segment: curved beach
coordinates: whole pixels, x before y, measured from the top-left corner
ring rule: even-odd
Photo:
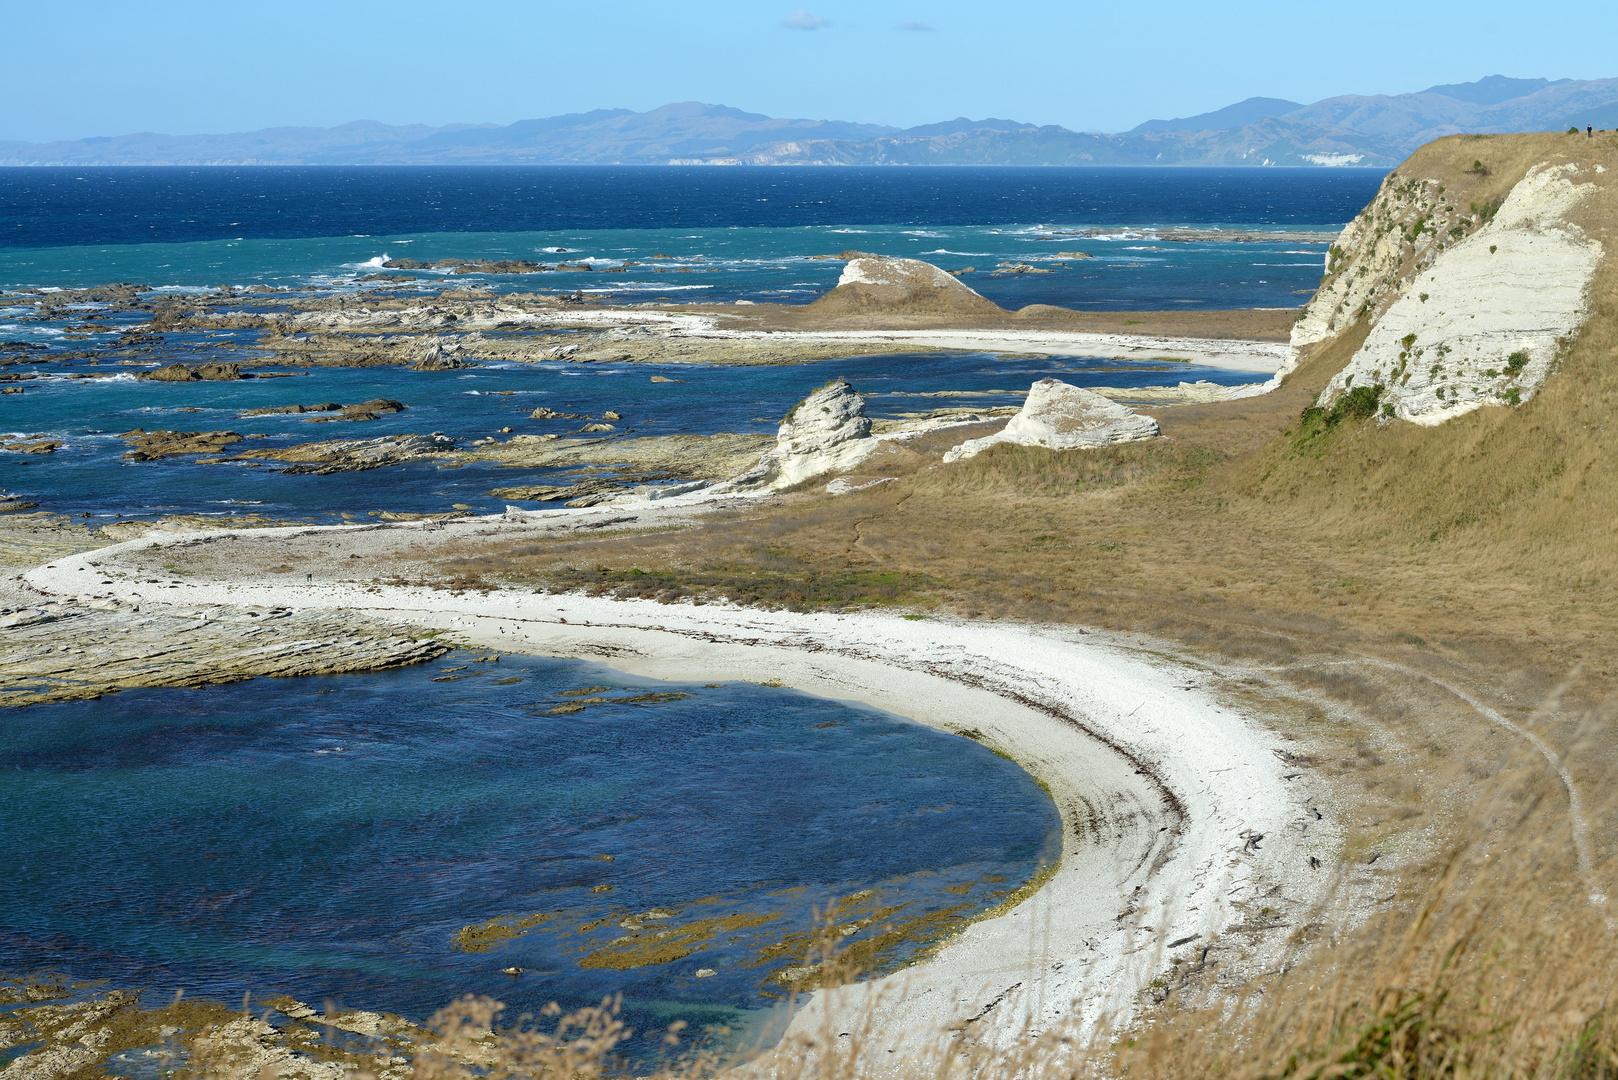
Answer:
[[[296,536],[338,545],[385,542],[403,529],[373,526],[255,530],[141,539],[56,560],[26,573],[27,584],[54,597],[177,609],[207,619],[209,608],[313,610],[434,628],[463,644],[533,654],[596,659],[634,675],[681,681],[768,681],[828,698],[858,702],[978,739],[1018,762],[1048,787],[1064,821],[1062,865],[1034,895],[1003,916],[974,923],[926,962],[876,981],[817,995],[794,1019],[788,1036],[834,1038],[840,1009],[859,1009],[874,1036],[865,1051],[921,1050],[951,1031],[988,1044],[1021,1031],[1131,1014],[1147,984],[1175,958],[1196,961],[1258,901],[1286,910],[1310,904],[1324,876],[1311,872],[1302,829],[1308,802],[1322,796],[1286,770],[1282,739],[1215,699],[1217,673],[1152,652],[1143,641],[1088,633],[1082,629],[909,619],[893,614],[812,614],[510,591],[460,595],[423,588],[352,584],[266,585],[247,580],[186,581],[173,595],[155,598],[132,579],[103,579],[103,570],[142,552],[220,541],[265,545]],[[455,531],[521,531],[534,526],[484,519],[445,525]]]

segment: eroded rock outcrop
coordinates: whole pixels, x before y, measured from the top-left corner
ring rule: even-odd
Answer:
[[[1547,378],[1561,342],[1588,318],[1587,290],[1602,256],[1602,246],[1569,220],[1570,214],[1596,190],[1593,170],[1572,164],[1555,166],[1536,164],[1512,190],[1489,223],[1440,253],[1383,313],[1350,363],[1329,382],[1318,403],[1328,409],[1358,388],[1375,397],[1380,415],[1432,426],[1486,405],[1517,405],[1531,397]]]
[[[865,400],[846,381],[836,380],[815,391],[789,413],[778,429],[776,446],[750,470],[721,486],[724,490],[741,491],[765,489],[780,490],[829,472],[846,472],[860,465],[879,445],[871,433],[871,422],[865,415]]]
[[[427,347],[419,359],[411,366],[411,370],[428,371],[455,370],[470,366],[445,349],[443,342],[435,338]]]
[[[849,260],[835,288],[809,306],[815,310],[827,313],[852,314],[980,315],[1005,316],[1005,311],[938,267],[924,261],[861,254]]]
[[[1113,444],[1151,438],[1160,434],[1156,420],[1094,393],[1050,378],[1034,383],[1021,410],[995,435],[965,442],[947,452],[943,460],[947,463],[971,457],[999,443],[1047,447],[1053,449],[1093,449]]]

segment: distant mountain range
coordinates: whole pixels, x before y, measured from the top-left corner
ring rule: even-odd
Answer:
[[[1618,127],[1618,80],[1518,79],[1495,75],[1471,83],[1440,85],[1412,94],[1333,97],[1307,105],[1276,98],[1251,98],[1223,109],[1182,119],[1148,121],[1123,134],[1092,133],[999,119],[949,121],[905,129],[847,122],[777,119],[724,106],[682,102],[646,112],[599,110],[505,125],[392,126],[363,120],[333,128],[274,128],[239,134],[175,136],[146,133],[49,143],[0,142],[0,165],[678,164],[831,165],[1251,165],[1392,166],[1433,138],[1451,134],[1563,130],[1570,126]]]

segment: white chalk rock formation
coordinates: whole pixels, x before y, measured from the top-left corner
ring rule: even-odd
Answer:
[[[947,463],[971,457],[996,444],[1006,442],[1028,446],[1037,445],[1055,449],[1093,449],[1117,443],[1146,439],[1159,435],[1159,424],[1151,417],[1137,414],[1131,409],[1092,392],[1049,378],[1034,383],[1022,408],[998,434],[960,444],[947,452],[943,460]]]
[[[781,490],[828,472],[846,472],[858,466],[876,449],[878,442],[871,434],[871,422],[865,415],[865,400],[844,380],[835,380],[813,392],[789,413],[778,429],[777,444],[750,471],[714,489],[732,491]]]
[[[817,310],[853,314],[988,314],[1004,316],[1005,311],[940,268],[920,260],[863,255],[848,260],[836,287],[811,305]]]
[[[1490,223],[1442,252],[1385,311],[1347,367],[1329,382],[1318,403],[1328,408],[1356,387],[1378,387],[1384,414],[1431,426],[1487,405],[1514,405],[1530,398],[1545,381],[1562,340],[1579,328],[1588,317],[1587,290],[1604,251],[1567,219],[1570,212],[1594,190],[1594,183],[1577,181],[1580,165],[1536,166],[1514,187]]]

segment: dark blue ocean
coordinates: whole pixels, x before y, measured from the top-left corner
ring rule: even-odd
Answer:
[[[1093,226],[1220,225],[1290,229],[1341,227],[1367,203],[1385,173],[1370,169],[1235,168],[863,167],[858,168],[490,166],[486,167],[248,167],[0,168],[0,247],[43,248],[257,239],[620,230],[775,228],[847,225],[938,227],[1050,223]]]

